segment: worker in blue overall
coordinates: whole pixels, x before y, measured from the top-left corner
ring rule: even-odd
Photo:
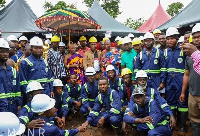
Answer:
[[[63,128],[65,125],[65,119],[68,113],[69,109],[68,110],[68,105],[67,100],[66,102],[68,96],[68,92],[64,90],[64,86],[61,80],[60,79],[56,79],[53,81],[54,95],[54,99],[56,100],[55,107],[57,110],[57,117],[61,118],[62,124],[63,122]]]
[[[123,78],[124,84],[121,85],[120,89],[119,94],[121,98],[122,104],[122,112],[124,112],[126,110],[128,103],[130,100],[132,93],[132,92],[134,88],[134,87],[131,81],[132,73],[133,72],[129,69],[127,68],[123,68],[125,69],[122,69],[121,76]]]
[[[49,96],[54,97],[53,90],[52,81],[53,81],[52,77],[52,73],[46,61],[42,58],[43,50],[43,40],[38,37],[33,37],[30,41],[31,48],[32,54],[27,58],[21,61],[20,66],[20,84],[24,94],[25,94],[27,85],[32,81],[37,81],[41,84],[44,89],[43,88],[43,93],[49,95]],[[26,95],[25,95],[26,97],[28,96]]]
[[[180,132],[186,132],[186,124],[188,113],[188,102],[186,98],[185,102],[180,102],[179,98],[181,94],[183,81],[183,78],[185,70],[185,62],[186,56],[185,56],[180,48],[179,49],[180,45],[178,44],[179,34],[178,30],[174,27],[169,27],[166,32],[166,35],[168,47],[165,51],[164,54],[166,62],[167,73],[166,86],[166,100],[169,105],[171,108],[175,116],[176,116],[177,111],[178,109],[178,117],[177,119],[179,123]]]
[[[90,112],[94,105],[96,97],[97,97],[99,92],[98,86],[98,82],[99,81],[95,80],[95,75],[96,73],[94,68],[92,67],[87,67],[85,73],[88,82],[83,85],[81,89],[81,93],[82,105],[80,111],[82,115],[86,115]]]
[[[6,63],[9,57],[9,45],[7,41],[6,41],[2,38],[0,38],[0,112],[11,112],[15,114],[17,114],[22,105],[22,99],[21,95],[20,82],[18,73],[15,68],[8,66]]]
[[[116,76],[116,71],[113,65],[109,65],[106,67],[107,77],[108,75],[109,84],[110,88],[115,90],[119,92],[119,89],[123,83],[123,79],[119,77]]]
[[[139,70],[145,70],[143,71],[147,72],[148,78],[148,85],[153,88],[159,88],[159,90],[161,90],[165,87],[166,73],[165,61],[164,57],[160,51],[154,47],[154,37],[152,33],[148,32],[144,35],[144,43],[146,47],[146,49],[144,49],[137,55],[135,68],[135,72],[137,72]]]
[[[121,104],[120,97],[117,91],[113,90],[110,88],[109,87],[108,79],[103,77],[98,81],[100,93],[97,97],[95,101],[95,105],[94,106],[90,112],[85,123],[82,124],[82,126],[87,127],[89,124],[93,126],[96,126],[100,128],[106,125],[111,125],[114,129],[116,134],[120,134],[121,132],[121,118],[122,120],[121,111]]]
[[[51,119],[53,116],[54,118],[56,114],[55,103],[55,99],[50,98],[48,95],[44,94],[38,94],[34,96],[31,102],[31,108],[34,113],[37,113],[37,116],[33,119],[40,119],[38,118],[45,120],[45,122],[43,126],[41,128],[37,129],[30,129],[25,132],[25,135],[29,135],[33,134],[36,136],[42,135],[47,136],[73,136],[77,134],[79,132],[84,132],[85,130],[86,129],[82,126],[78,127],[77,129],[73,129],[67,130],[59,129]]]
[[[160,106],[160,104],[156,101],[152,99],[149,97],[145,96],[145,92],[142,87],[137,87],[139,88],[134,89],[133,93],[134,101],[135,103],[125,115],[123,119],[123,121],[129,124],[135,124],[136,128],[140,135],[146,133],[146,135],[151,136],[159,135],[172,136],[172,131],[169,124],[169,120],[168,120],[167,116]]]

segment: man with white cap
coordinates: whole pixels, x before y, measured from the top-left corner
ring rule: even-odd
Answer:
[[[25,49],[26,43],[27,45],[28,40],[25,36],[21,36],[19,39],[19,46],[22,48],[18,50],[18,58],[22,58],[21,57],[23,54]]]
[[[22,99],[21,95],[20,82],[18,73],[15,68],[8,66],[6,63],[9,57],[9,45],[7,41],[6,41],[2,38],[0,38],[0,112],[12,112],[16,114],[21,107],[22,105]]]
[[[17,116],[14,114],[10,112],[0,112],[0,136],[14,136],[23,134],[25,130],[25,126],[22,124],[20,122]]]
[[[55,100],[51,98],[47,95],[43,94],[38,94],[34,96],[31,102],[31,109],[33,112],[37,114],[37,118],[36,116],[35,119],[40,119],[38,118],[45,120],[44,126],[38,129],[31,129],[25,132],[27,133],[24,134],[29,135],[30,135],[34,133],[34,135],[39,136],[39,135],[50,136],[64,136],[68,135],[73,136],[77,134],[78,132],[82,132],[84,131],[84,127],[81,126],[77,128],[79,129],[62,130],[57,127],[54,122],[52,122],[50,118],[55,117],[56,111],[54,105],[55,107]]]
[[[96,73],[94,68],[92,67],[88,67],[85,72],[86,77],[88,82],[84,84],[84,87],[83,85],[81,89],[81,93],[82,105],[80,111],[82,115],[86,115],[90,112],[94,105],[95,99],[97,96],[99,92],[98,86],[98,82],[99,81],[95,80],[95,75]]]
[[[43,88],[44,88],[43,93],[51,96],[51,97],[55,96],[53,95],[52,76],[52,72],[49,68],[48,63],[42,58],[43,48],[43,40],[38,37],[33,37],[30,41],[30,42],[32,53],[29,57],[21,61],[20,66],[20,84],[22,88],[24,94],[26,94],[26,88],[29,82],[30,83],[32,81],[36,81],[40,82]]]
[[[153,32],[155,42],[154,46],[155,48],[159,48],[160,47],[159,36],[161,33],[162,32],[158,29],[155,29]]]
[[[61,42],[59,42],[59,48],[60,54],[64,56],[64,58],[66,54],[65,53],[65,43]]]

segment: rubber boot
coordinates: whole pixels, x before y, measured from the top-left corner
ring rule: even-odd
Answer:
[[[180,132],[186,132],[186,123],[188,116],[188,112],[179,112],[179,116],[178,120],[179,124]]]
[[[199,136],[200,134],[200,123],[191,123],[192,136]]]

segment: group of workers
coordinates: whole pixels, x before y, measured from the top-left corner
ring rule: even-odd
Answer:
[[[165,34],[157,29],[152,33],[148,32],[143,36],[135,39],[133,33],[123,38],[119,37],[115,38],[116,47],[111,47],[111,42],[108,38],[104,38],[99,44],[98,50],[97,47],[97,39],[93,36],[89,39],[88,46],[86,37],[81,36],[79,40],[81,46],[77,46],[70,42],[67,46],[67,52],[65,45],[58,36],[53,36],[50,43],[36,36],[28,40],[24,35],[18,39],[12,35],[5,40],[0,37],[0,135],[33,135],[60,136],[75,135],[79,132],[84,132],[88,125],[101,128],[107,126],[112,126],[116,135],[125,135],[127,130],[128,126],[134,127],[138,135],[147,135],[151,136],[158,135],[171,136],[176,125],[178,125],[180,134],[185,134],[187,131],[186,123],[189,115],[193,136],[200,134],[200,111],[199,113],[200,101],[199,83],[200,76],[195,70],[193,66],[197,66],[192,57],[188,45],[192,48],[195,46],[195,51],[200,49],[200,25],[198,22],[193,28],[191,32],[187,33],[182,37],[175,27],[169,27]],[[86,116],[86,121],[76,129],[66,129],[66,121],[72,120],[74,114],[82,116]],[[45,44],[51,44],[45,47]],[[46,50],[46,58],[44,53]]]

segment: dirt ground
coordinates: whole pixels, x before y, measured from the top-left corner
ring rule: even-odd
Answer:
[[[85,132],[80,132],[82,133],[77,134],[77,136],[115,136],[115,134],[112,128],[111,127],[105,128],[101,128],[93,127],[89,126],[86,130]],[[86,117],[85,117],[78,115],[74,115],[71,120],[72,121],[67,120],[66,123],[66,129],[69,129],[76,128],[86,121]],[[176,131],[178,128],[173,132],[173,136],[192,136],[191,131],[189,125],[189,121],[187,124],[188,132],[184,135],[181,134]],[[129,126],[127,130],[127,134],[126,132],[125,136],[137,136],[136,131]]]

